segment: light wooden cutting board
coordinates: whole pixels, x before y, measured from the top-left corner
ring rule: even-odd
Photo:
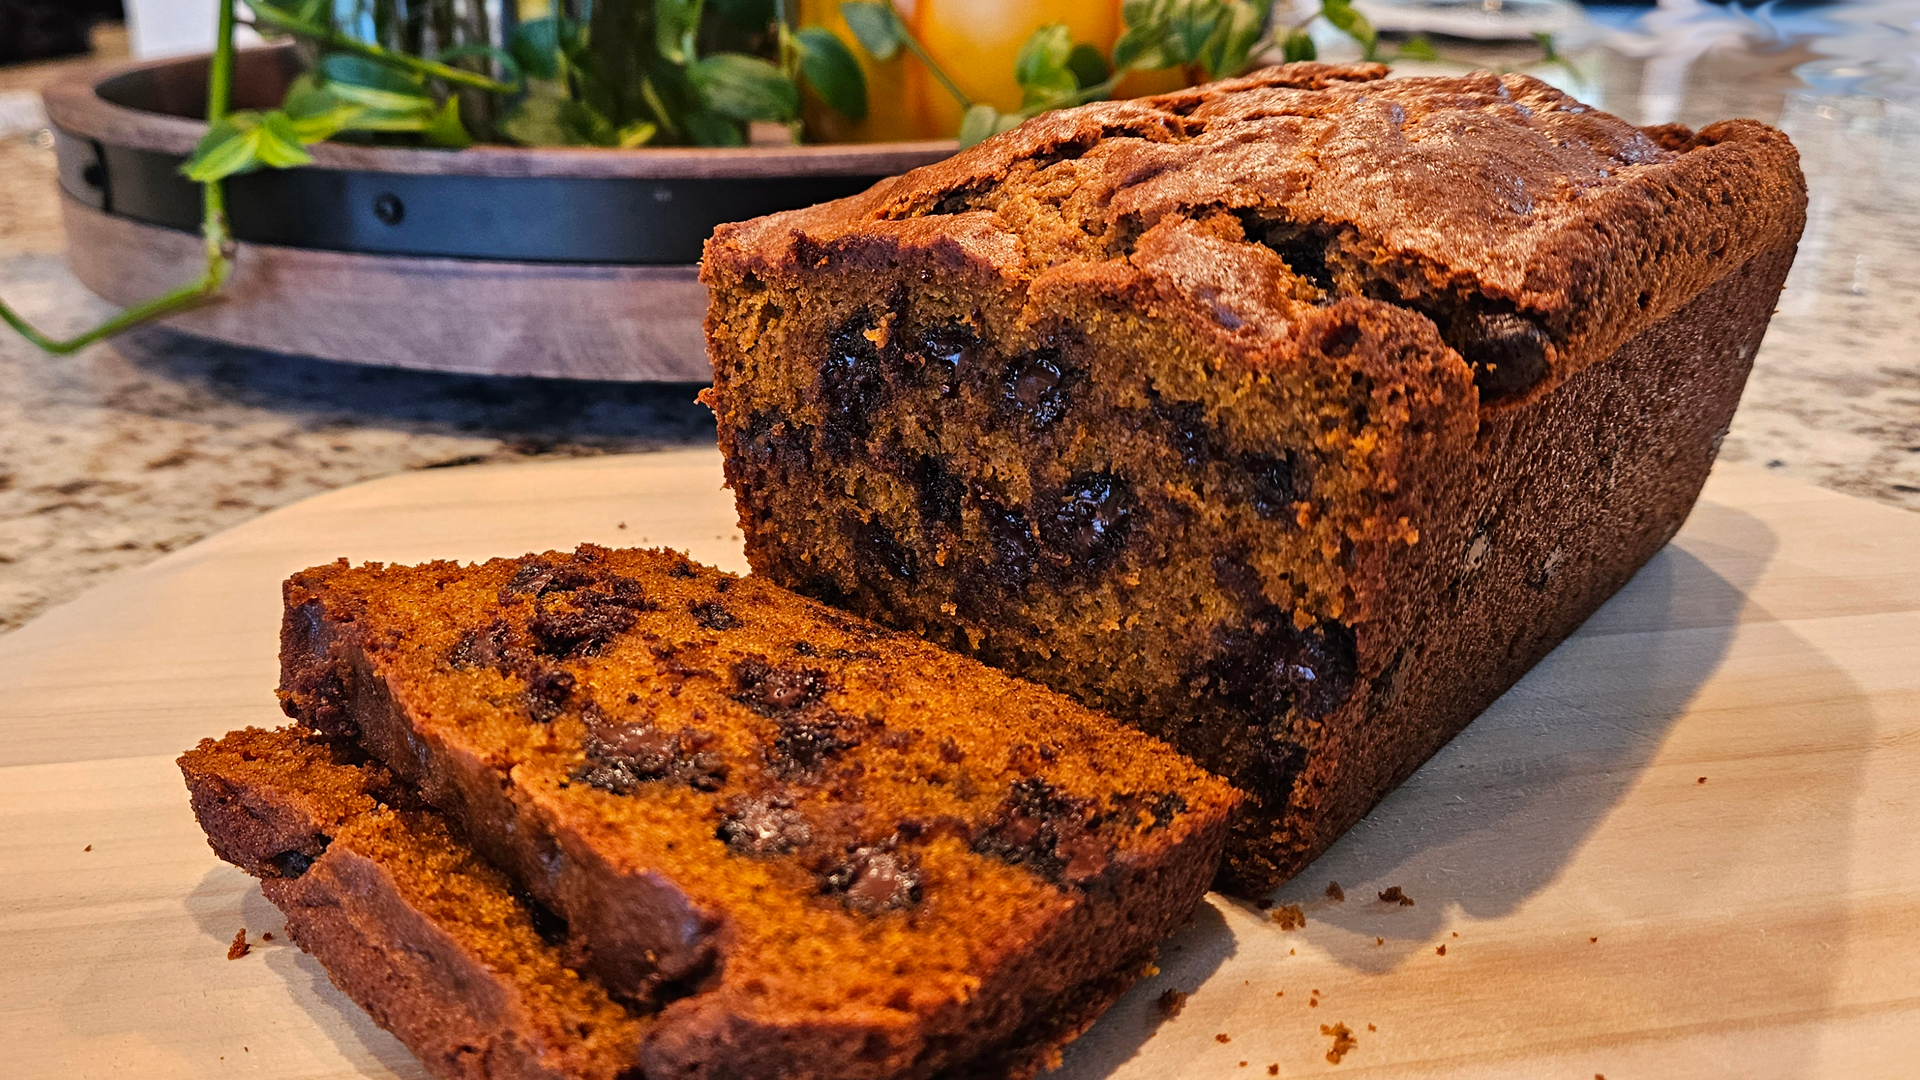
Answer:
[[[1575,636],[1279,896],[1306,908],[1306,927],[1285,932],[1254,908],[1212,897],[1148,979],[1069,1053],[1062,1078],[1301,1077],[1920,1077],[1920,516],[1777,480],[1758,471],[1722,466],[1681,536]],[[214,859],[192,821],[173,757],[198,739],[247,724],[273,725],[278,582],[292,570],[340,556],[397,561],[510,555],[579,543],[675,545],[730,569],[745,570],[715,454],[706,451],[414,473],[316,497],[174,554],[0,638],[0,1072],[12,1078],[422,1076],[418,1066],[285,941],[280,920],[249,878]],[[1338,1066],[1325,1060],[1331,1024],[1345,1023],[1359,1041]],[[276,938],[231,962],[225,948],[240,927]],[[1154,1002],[1168,988],[1194,992],[1182,1013],[1165,1021]],[[1416,903],[1389,906],[1375,895],[1396,884]],[[1344,904],[1324,897],[1329,879],[1344,887]]]

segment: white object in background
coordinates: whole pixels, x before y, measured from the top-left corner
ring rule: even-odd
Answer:
[[[1392,33],[1425,33],[1484,40],[1524,40],[1540,32],[1560,36],[1583,29],[1587,22],[1580,6],[1568,0],[1357,0],[1353,5],[1380,31]]]
[[[125,5],[131,55],[137,60],[213,51],[219,0],[127,0]],[[244,27],[236,30],[236,44],[243,46],[260,44],[260,37]]]

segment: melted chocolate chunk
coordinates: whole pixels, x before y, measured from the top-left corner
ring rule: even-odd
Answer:
[[[812,835],[807,821],[794,807],[791,799],[776,793],[735,798],[728,806],[726,815],[715,834],[734,853],[756,857],[766,857],[787,854],[810,842]]]
[[[740,625],[740,620],[715,599],[689,602],[689,610],[698,624],[707,629],[715,631],[724,631],[732,629]]]
[[[298,850],[287,850],[271,856],[267,860],[279,877],[291,879],[301,877],[311,866],[316,859]],[[322,850],[324,851],[327,838],[322,838]]]
[[[743,455],[764,464],[777,463],[803,471],[811,466],[811,429],[780,414],[758,411],[749,415],[747,423],[736,438]]]
[[[588,761],[572,774],[572,779],[618,795],[626,795],[645,782],[675,779],[701,791],[716,791],[724,784],[729,770],[720,755],[703,750],[716,739],[713,733],[684,727],[675,732],[662,729],[647,721],[613,722],[592,705],[582,709],[588,723],[583,745]]]
[[[1085,886],[1098,877],[1108,866],[1107,846],[1096,833],[1090,804],[1067,795],[1037,776],[1017,781],[997,811],[976,833],[971,845],[974,851],[1028,868],[1052,883]]]
[[[826,448],[832,456],[844,458],[871,434],[871,418],[887,391],[885,366],[879,346],[867,335],[876,328],[870,316],[862,312],[833,331],[819,372],[819,394],[826,416],[824,431]]]
[[[1131,489],[1124,480],[1105,472],[1085,474],[1072,478],[1056,501],[1051,515],[1043,520],[1043,530],[1049,547],[1067,559],[1072,569],[1086,572],[1095,571],[1124,546],[1130,530],[1133,511]]]
[[[1234,555],[1224,554],[1212,556],[1211,565],[1216,586],[1249,609],[1257,609],[1266,605],[1262,579],[1259,573],[1246,559],[1245,552]]]
[[[1354,323],[1341,322],[1327,330],[1321,340],[1321,352],[1330,357],[1342,357],[1348,355],[1361,340],[1363,335],[1359,327]]]
[[[943,396],[950,396],[957,387],[965,369],[974,365],[980,352],[980,340],[970,329],[957,323],[927,329],[921,337],[918,354],[925,363],[925,380],[938,389]]]
[[[752,656],[735,663],[731,669],[736,691],[733,698],[762,715],[777,719],[795,714],[818,701],[828,689],[827,674],[820,669],[777,665],[760,656]]]
[[[503,620],[495,619],[484,630],[466,630],[448,653],[447,660],[450,667],[460,670],[488,667],[510,669],[521,666],[525,658],[525,648],[515,643],[513,628]]]
[[[871,916],[913,906],[922,899],[922,879],[919,869],[910,855],[898,851],[894,841],[851,848],[846,859],[822,875],[822,893],[838,895],[849,908]]]
[[[767,754],[769,765],[782,774],[813,772],[828,760],[861,744],[856,722],[842,714],[822,708],[797,716],[784,717],[778,720],[779,730]]]
[[[1048,347],[1015,358],[1004,371],[1004,403],[1012,412],[1026,417],[1037,430],[1049,427],[1063,417],[1071,406],[1071,391],[1078,378],[1078,373],[1065,366],[1057,350]]]
[[[641,612],[656,609],[638,580],[618,575],[575,583],[558,575],[535,596],[534,613],[528,624],[542,654],[563,658],[599,655],[612,640],[632,627]]]
[[[529,677],[525,698],[528,710],[532,719],[540,723],[549,723],[563,712],[576,684],[575,676],[560,668],[544,668],[532,672]]]
[[[853,530],[854,541],[866,565],[883,567],[893,578],[911,581],[917,577],[917,560],[914,552],[901,543],[883,523],[876,519],[857,524]]]
[[[1465,314],[1454,321],[1449,336],[1473,369],[1474,381],[1484,400],[1490,401],[1518,394],[1538,382],[1547,372],[1547,350],[1552,339],[1539,325],[1524,316],[1512,313],[1483,313]]]
[[[1195,468],[1205,465],[1213,458],[1213,435],[1206,421],[1204,406],[1200,403],[1183,401],[1169,402],[1156,401],[1152,408],[1153,413],[1169,428],[1169,440],[1185,466]]]
[[[1242,455],[1236,462],[1238,470],[1244,478],[1249,500],[1259,516],[1271,520],[1293,520],[1293,504],[1304,496],[1304,486],[1300,483],[1297,455],[1291,450],[1278,455],[1266,454]]]
[[[1038,546],[1027,518],[1022,512],[982,499],[981,516],[986,526],[993,551],[993,561],[986,569],[986,576],[1007,591],[1014,591],[1023,587],[1032,576],[1038,552]]]
[[[916,490],[922,527],[930,530],[936,526],[955,527],[959,525],[965,489],[963,482],[946,468],[941,459],[928,455],[922,455],[913,466],[911,480]]]
[[[1340,706],[1351,693],[1358,675],[1356,645],[1352,630],[1330,620],[1302,630],[1295,627],[1291,614],[1271,606],[1257,613],[1248,626],[1225,629],[1218,634],[1220,648],[1208,666],[1208,690],[1241,708],[1279,719],[1292,707],[1309,717],[1324,716]]]
[[[568,922],[529,894],[515,889],[514,895],[526,911],[533,928],[542,941],[551,946],[561,947],[567,944],[570,933]]]
[[[1234,783],[1256,799],[1264,807],[1286,806],[1296,780],[1305,767],[1307,755],[1305,747],[1291,741],[1275,739],[1256,726],[1249,729],[1248,738],[1254,742],[1244,765],[1233,778]]]

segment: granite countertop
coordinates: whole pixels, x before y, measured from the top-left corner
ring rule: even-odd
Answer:
[[[0,329],[0,633],[123,569],[310,494],[407,469],[711,443],[713,423],[688,386],[566,382],[410,373],[249,351],[149,328],[63,358],[47,357]],[[1880,22],[1871,48],[1784,36],[1769,24],[1739,21],[1688,2],[1663,9],[1650,35],[1612,34],[1588,48],[1560,83],[1584,99],[1641,123],[1750,116],[1781,126],[1800,148],[1811,192],[1810,223],[1722,455],[1845,492],[1920,511],[1920,18],[1905,0],[1892,4],[1908,22]],[[105,58],[0,70],[0,295],[54,334],[76,333],[112,310],[73,279],[64,262],[51,145],[34,114],[30,90],[107,58],[120,39],[108,37]]]

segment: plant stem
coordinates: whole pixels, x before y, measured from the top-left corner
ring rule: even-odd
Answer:
[[[499,93],[516,93],[522,88],[518,85],[501,82],[483,75],[366,43],[333,29],[292,16],[268,4],[250,5],[256,23],[312,40],[338,51],[354,54],[385,65],[451,83]]]
[[[889,9],[892,13],[901,41],[941,84],[946,91],[958,102],[963,110],[970,107],[974,103],[957,85],[925,50],[896,10],[889,5]]]
[[[203,232],[207,263],[200,279],[126,309],[97,326],[72,338],[56,339],[44,335],[0,300],[0,319],[35,346],[52,355],[66,355],[135,326],[189,308],[220,292],[232,268],[223,185],[217,181],[203,185]],[[221,0],[215,52],[210,65],[207,118],[211,126],[226,118],[230,106],[234,61],[234,0]]]

